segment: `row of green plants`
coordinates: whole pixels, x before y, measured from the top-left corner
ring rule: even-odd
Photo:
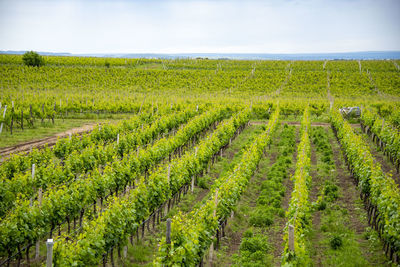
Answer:
[[[10,254],[22,246],[33,242],[49,232],[52,233],[56,226],[61,224],[66,220],[69,227],[69,222],[76,217],[82,216],[88,206],[99,201],[103,207],[103,200],[110,195],[117,194],[126,188],[128,184],[135,186],[135,180],[139,179],[140,175],[185,144],[190,143],[191,139],[206,129],[213,123],[226,116],[227,108],[216,108],[196,117],[170,138],[162,138],[146,149],[141,150],[138,155],[135,150],[121,160],[117,159],[103,169],[97,168],[86,177],[80,177],[67,186],[63,185],[49,189],[45,193],[41,202],[36,200],[31,206],[29,200],[17,199],[14,209],[0,222],[0,234],[4,237],[0,242],[0,251]]]
[[[274,132],[278,124],[279,112],[279,107],[272,116],[265,131],[259,135],[253,143],[245,150],[239,163],[221,177],[216,180],[211,190],[210,197],[203,205],[187,214],[178,213],[172,220],[171,229],[171,241],[169,244],[164,237],[160,243],[159,254],[154,264],[162,266],[194,266],[202,261],[204,254],[213,242],[213,238],[219,226],[219,222],[224,221],[229,215],[245,189],[250,179],[254,173],[260,160],[264,155],[264,150],[271,141],[271,136]]]
[[[200,142],[200,144],[193,150],[186,153],[180,158],[172,160],[169,164],[165,164],[159,167],[150,174],[146,179],[140,178],[135,188],[131,190],[126,197],[113,200],[106,211],[102,213],[99,217],[85,226],[81,234],[73,241],[66,241],[62,238],[56,241],[54,249],[54,262],[56,266],[79,266],[96,265],[113,247],[127,244],[127,238],[135,233],[142,222],[159,207],[169,199],[185,185],[189,183],[193,176],[197,176],[205,170],[210,163],[211,159],[222,147],[226,146],[237,130],[249,120],[250,110],[248,109],[235,114],[231,119],[222,122],[210,136]]]
[[[261,185],[261,189],[260,194],[257,200],[257,207],[250,215],[250,224],[257,227],[267,227],[273,224],[274,215],[284,216],[285,213],[281,206],[283,197],[284,197],[286,188],[283,184],[283,180],[287,178],[289,174],[289,168],[292,163],[292,155],[295,149],[296,134],[294,126],[288,126],[286,123],[280,136],[281,140],[278,144],[279,148],[279,153],[275,162],[271,167],[266,175],[266,180]]]
[[[91,145],[104,145],[111,142],[115,142],[119,133],[122,141],[123,134],[128,134],[138,129],[142,125],[151,124],[155,121],[162,115],[173,113],[175,113],[183,109],[183,106],[177,105],[172,108],[168,107],[160,107],[155,114],[149,110],[144,110],[140,113],[133,116],[116,124],[106,123],[108,124],[98,125],[88,133],[81,135],[73,135],[69,138],[60,138],[56,143],[52,149],[47,147],[39,150],[34,147],[29,154],[23,153],[12,154],[0,167],[0,179],[11,179],[17,174],[31,168],[33,163],[39,166],[45,166],[56,157],[61,160],[65,160],[70,154],[76,151],[80,151],[85,148]]]
[[[278,152],[276,160],[272,166],[268,168],[267,172],[261,174],[266,176],[266,180],[261,183],[259,195],[257,199],[256,206],[251,212],[249,218],[249,227],[244,234],[240,244],[239,253],[234,256],[235,262],[235,266],[247,266],[258,267],[271,265],[270,258],[271,254],[267,252],[274,244],[268,243],[267,236],[265,229],[273,226],[277,217],[285,217],[285,212],[282,206],[282,201],[286,193],[286,189],[283,183],[285,179],[289,179],[289,171],[292,164],[293,154],[296,147],[296,127],[285,124],[281,133],[279,143],[277,144]]]
[[[173,129],[184,123],[197,114],[196,110],[190,109],[175,113],[162,116],[151,124],[145,124],[143,128],[126,134],[121,136],[118,145],[116,141],[103,145],[94,143],[81,150],[76,150],[68,155],[64,160],[52,159],[46,164],[36,166],[34,176],[30,170],[16,174],[12,179],[4,179],[0,191],[1,200],[0,205],[0,215],[3,217],[14,205],[16,200],[28,199],[35,196],[39,188],[44,192],[49,188],[62,184],[67,185],[74,181],[78,177],[85,176],[94,170],[99,169],[121,159],[124,155],[137,150],[138,145],[144,145],[157,139],[160,134],[167,133]]]
[[[311,130],[310,116],[308,108],[306,108],[301,122],[300,133],[301,137],[300,142],[297,148],[297,156],[296,169],[294,174],[291,178],[294,184],[290,199],[289,206],[286,216],[287,220],[284,237],[284,251],[282,259],[282,266],[308,266],[311,262],[306,238],[305,234],[309,231],[311,224],[310,216],[311,214],[311,204],[309,200],[309,194],[312,178],[310,174],[311,168],[311,164],[310,155],[311,151],[309,134]],[[294,227],[294,234],[292,238],[294,239],[294,246],[291,250],[289,247],[289,227]]]
[[[368,109],[363,109],[361,116],[361,122],[362,128],[366,130],[366,127],[368,127],[368,133],[373,133],[373,141],[376,141],[380,146],[388,155],[392,162],[396,165],[397,169],[399,168],[400,160],[400,132],[394,126],[390,121],[386,121],[382,118],[376,113]]]
[[[338,111],[333,109],[331,112],[331,122],[341,146],[351,173],[358,183],[361,192],[361,196],[366,204],[370,221],[375,227],[385,243],[385,248],[391,260],[395,259],[395,254],[399,260],[400,254],[400,192],[398,187],[390,176],[382,171],[381,166],[374,158],[368,146],[362,138],[354,132],[351,126],[341,115]]]

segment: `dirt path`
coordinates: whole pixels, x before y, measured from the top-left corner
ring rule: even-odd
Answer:
[[[46,138],[38,139],[18,144],[13,146],[2,148],[0,150],[0,155],[3,159],[8,157],[10,154],[22,152],[28,152],[32,148],[42,148],[47,144],[49,147],[54,146],[58,138],[63,138],[69,136],[69,134],[83,134],[91,131],[95,127],[97,123],[92,123],[90,124],[86,124],[80,127],[71,129]]]
[[[283,235],[284,237],[284,229],[286,225],[286,217],[281,218],[277,216],[276,229],[271,229],[268,231],[269,241],[270,244],[274,244],[273,254],[274,258],[274,266],[280,266],[281,262],[282,254],[284,250]],[[292,161],[293,159],[293,164],[288,176],[283,183],[286,189],[285,194],[282,200],[282,208],[286,213],[288,209],[291,196],[291,192],[293,191],[293,182],[291,179],[294,173],[297,160],[297,147],[300,142],[299,132],[299,128],[296,128],[296,148],[294,151]]]
[[[257,207],[257,200],[261,192],[260,190],[262,182],[266,180],[266,171],[276,160],[278,155],[277,151],[267,148],[267,156],[263,157],[258,164],[258,168],[250,179],[248,184],[239,201],[236,206],[236,210],[233,217],[229,218],[225,232],[225,236],[221,240],[221,247],[220,245],[221,252],[217,259],[216,266],[230,266],[234,263],[233,258],[234,254],[239,253],[241,243],[244,232],[250,227],[249,222],[252,211]],[[274,139],[272,146],[276,146],[280,139],[277,135]]]
[[[336,170],[336,180],[339,187],[341,188],[342,192],[337,202],[340,206],[348,211],[349,223],[347,227],[355,232],[356,236],[361,237],[368,226],[366,219],[364,220],[360,219],[360,216],[365,215],[365,210],[359,207],[361,206],[359,198],[359,192],[354,180],[346,168],[339,144],[334,138],[330,138],[330,142],[333,152]],[[371,244],[365,238],[358,238],[357,240],[364,258],[373,266],[386,266],[384,260],[382,257],[382,252],[380,247],[371,247]]]
[[[318,166],[317,153],[316,148],[314,143],[310,139],[311,149],[311,167],[312,165],[311,175],[312,179],[310,191],[309,200],[310,203],[317,201],[318,196],[321,190],[322,183],[320,175],[318,173]],[[311,255],[315,266],[322,266],[323,248],[320,244],[322,239],[321,231],[319,231],[321,222],[321,212],[317,210],[312,214],[312,228],[317,229],[311,241],[314,248],[315,254]]]

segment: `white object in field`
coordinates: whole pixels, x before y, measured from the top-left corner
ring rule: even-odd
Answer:
[[[47,249],[47,256],[46,263],[46,267],[52,267],[53,248],[54,243],[53,240],[54,239],[47,239],[46,245]]]
[[[342,115],[342,116],[349,117],[351,114],[351,116],[360,117],[361,113],[361,111],[359,107],[344,107],[340,109],[339,110]]]

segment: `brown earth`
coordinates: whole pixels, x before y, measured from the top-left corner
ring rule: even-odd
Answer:
[[[83,134],[91,131],[95,127],[96,123],[86,124],[81,127],[71,129],[46,138],[38,139],[18,144],[13,146],[2,148],[0,150],[0,155],[3,159],[9,157],[11,154],[30,151],[31,148],[41,148],[46,145],[50,147],[55,145],[58,138],[63,138],[68,137],[70,133],[73,134]]]
[[[269,239],[269,243],[274,245],[273,251],[274,263],[275,266],[280,266],[282,254],[284,249],[283,239],[284,233],[284,229],[286,225],[286,218],[277,217],[276,228],[280,230],[269,229],[268,233]],[[291,192],[293,191],[293,182],[291,179],[295,171],[295,164],[297,160],[297,147],[300,142],[299,135],[299,129],[295,129],[297,130],[296,137],[296,148],[293,154],[293,161],[294,163],[287,178],[285,179],[283,183],[286,189],[284,197],[282,201],[282,207],[285,212],[288,210],[291,196]]]

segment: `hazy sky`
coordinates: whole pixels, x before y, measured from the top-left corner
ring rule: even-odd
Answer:
[[[266,1],[224,0],[207,1],[187,0],[164,1],[158,0],[119,1],[103,0],[46,0],[42,1],[26,0],[0,0],[0,50],[27,50],[81,53],[188,53],[192,52],[241,53],[290,53],[400,50],[400,0],[270,0]]]

